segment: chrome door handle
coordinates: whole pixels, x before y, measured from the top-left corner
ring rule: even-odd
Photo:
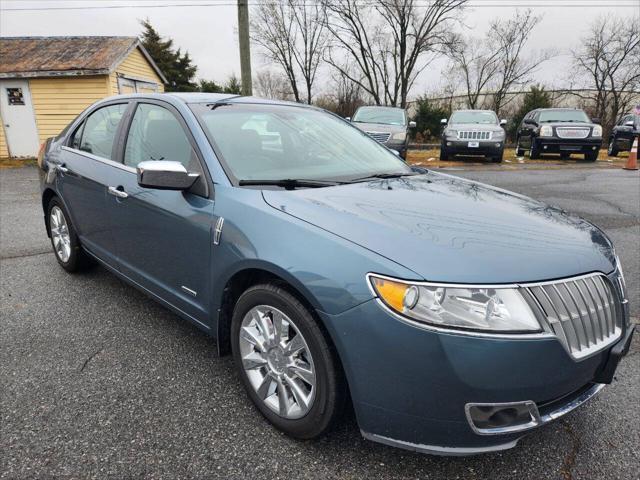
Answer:
[[[108,188],[108,193],[115,196],[119,198],[126,198],[130,195],[123,190],[110,186]]]
[[[63,165],[65,164],[57,164],[56,166],[56,170],[62,173],[68,173],[69,171],[70,170]]]

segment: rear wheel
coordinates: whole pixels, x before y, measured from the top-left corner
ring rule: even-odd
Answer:
[[[589,162],[593,162],[597,161],[599,154],[598,150],[593,152],[591,152],[585,153],[585,160]]]
[[[608,146],[608,155],[611,157],[617,157],[619,153],[619,149],[617,148],[616,143],[614,138],[611,138],[611,139]]]
[[[531,147],[530,152],[530,158],[533,159],[540,159],[540,148],[537,141],[534,139],[532,139]]]
[[[317,438],[329,430],[342,411],[346,388],[338,361],[320,328],[307,308],[292,294],[275,284],[265,284],[252,287],[242,294],[235,307],[232,320],[231,331],[233,356],[247,393],[257,408],[275,427],[296,438],[305,439]]]
[[[56,258],[58,262],[63,268],[69,272],[73,272],[84,269],[89,266],[91,262],[88,256],[82,249],[74,227],[67,212],[62,203],[56,196],[48,203],[47,216],[47,220],[50,233],[51,241]]]

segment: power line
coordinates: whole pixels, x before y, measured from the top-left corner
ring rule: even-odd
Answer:
[[[464,6],[472,8],[523,8],[527,7],[560,8],[597,8],[601,7],[614,8],[638,8],[637,0],[628,0],[633,3],[595,3],[603,0],[563,0],[559,2],[551,0],[528,0],[524,3],[514,3],[515,0],[473,0]],[[222,7],[237,6],[237,3],[226,0],[221,0],[214,3],[178,3],[150,5],[146,4],[127,4],[87,6],[32,7],[0,8],[1,12],[21,11],[26,12],[68,10],[92,10],[150,8],[175,8]],[[253,1],[247,5],[254,6],[273,3],[277,5],[277,2],[267,2]],[[415,3],[415,7],[422,8],[431,7],[431,3]],[[307,6],[319,6],[319,3],[306,3]],[[374,2],[357,2],[363,5],[370,5]],[[142,1],[156,1],[154,0],[138,0]],[[499,3],[503,1],[511,3]],[[617,0],[623,2],[627,0]],[[579,1],[583,3],[574,3]]]

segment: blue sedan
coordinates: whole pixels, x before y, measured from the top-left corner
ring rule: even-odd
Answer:
[[[221,94],[119,95],[96,103],[41,148],[39,159],[44,220],[58,263],[70,273],[98,263],[215,338],[220,354],[232,353],[240,377],[258,411],[277,428],[298,439],[318,438],[338,422],[347,401],[351,401],[364,438],[427,453],[462,455],[512,448],[524,434],[578,407],[611,382],[618,363],[628,349],[633,331],[622,271],[611,242],[598,227],[565,212],[513,193],[443,174],[413,168],[348,122],[315,107]]]

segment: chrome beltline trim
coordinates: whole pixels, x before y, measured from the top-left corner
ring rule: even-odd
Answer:
[[[107,159],[79,150],[71,148],[67,146],[62,146],[61,149],[67,151],[71,152],[102,163],[107,165],[112,166],[131,173],[136,174],[136,169],[127,166],[121,163],[117,162]]]

